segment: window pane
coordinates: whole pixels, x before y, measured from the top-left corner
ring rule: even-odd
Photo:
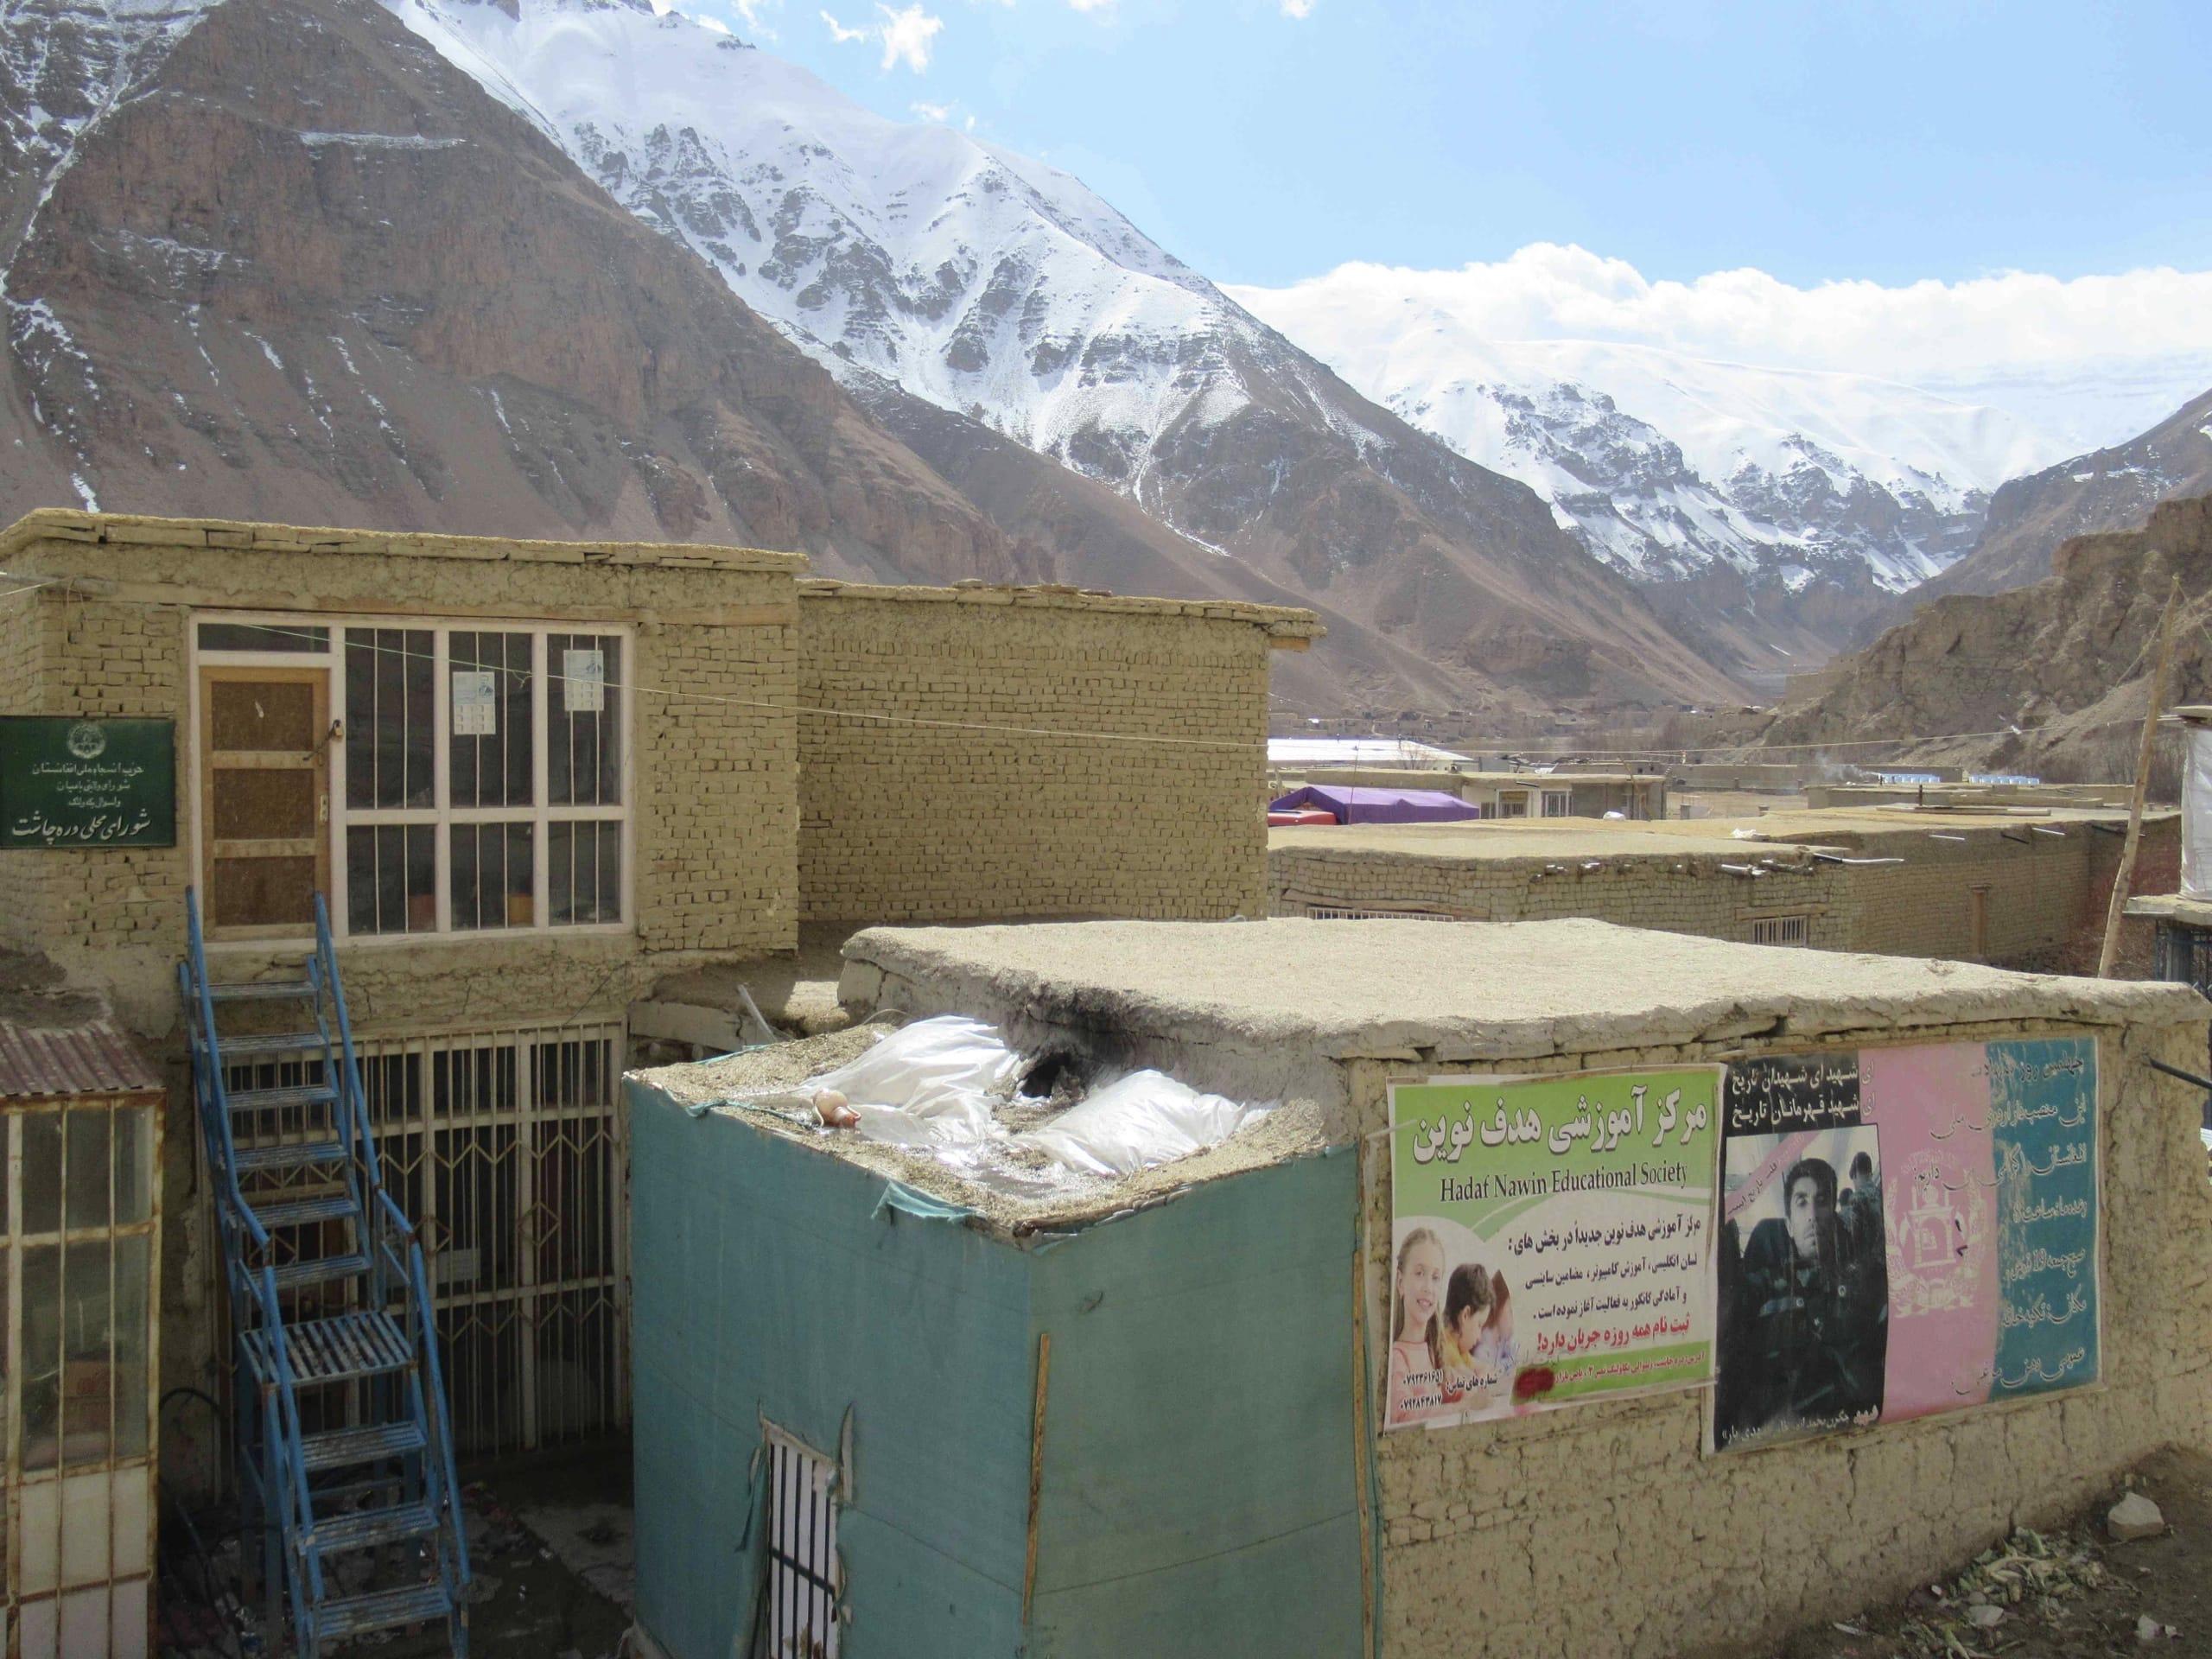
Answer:
[[[349,810],[433,806],[434,637],[429,630],[356,627],[346,629],[346,795]]]
[[[115,1241],[114,1281],[114,1455],[124,1458],[143,1455],[147,1449],[148,1348],[149,1330],[150,1236],[143,1234],[119,1237]]]
[[[328,651],[329,628],[289,623],[274,623],[265,626],[238,623],[205,622],[200,625],[198,639],[201,651],[274,652],[317,653]]]
[[[435,826],[382,824],[347,828],[348,925],[353,934],[402,934],[435,930]]]
[[[454,632],[448,645],[454,684],[449,743],[451,804],[456,807],[528,805],[533,799],[531,735],[532,693],[531,635],[521,632]],[[479,694],[487,691],[489,702],[478,700]]]
[[[619,636],[556,633],[547,636],[548,673],[556,677],[557,695],[549,695],[547,715],[549,798],[553,804],[613,805],[620,804],[620,639]]]
[[[111,1113],[114,1137],[115,1203],[117,1225],[130,1225],[148,1219],[151,1212],[153,1121],[151,1109],[145,1108],[119,1108]]]
[[[549,825],[549,916],[553,925],[613,923],[621,921],[621,826],[619,823],[572,822]]]
[[[87,1107],[70,1109],[67,1114],[66,1225],[71,1229],[105,1227],[109,1224],[110,1175],[109,1109]]]
[[[116,1397],[111,1341],[111,1239],[103,1237],[65,1243],[63,1248],[61,1401],[65,1465],[103,1461],[109,1454],[111,1415]]]
[[[60,1249],[53,1244],[26,1248],[22,1252],[22,1463],[27,1469],[51,1468],[54,1465],[60,1401],[62,1325],[60,1301]]]
[[[451,898],[453,926],[456,931],[530,926],[534,921],[532,898],[534,870],[533,827],[528,823],[461,824],[452,827]]]
[[[25,1233],[40,1234],[59,1231],[61,1199],[61,1113],[57,1110],[26,1113],[21,1118],[22,1166],[22,1224]]]

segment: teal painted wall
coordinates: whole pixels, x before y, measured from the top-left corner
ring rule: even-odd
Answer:
[[[1035,1257],[1032,1320],[1052,1338],[1038,1567],[1030,1652],[1039,1659],[1121,1659],[1124,1655],[1356,1656],[1363,1640],[1351,1369],[1357,1160],[1348,1152],[1262,1169],[1205,1185],[1168,1205],[1087,1230]]]
[[[659,1091],[629,1083],[638,1614],[671,1659],[729,1659],[749,1629],[761,1567],[759,1513],[760,1499],[747,1474],[763,1416],[833,1455],[851,1409],[855,1493],[838,1520],[854,1616],[843,1651],[852,1659],[969,1659],[1017,1652],[1026,1541],[1032,1382],[1025,1255],[966,1228],[874,1210],[884,1184],[855,1167],[726,1119],[692,1119]]]
[[[672,1659],[730,1659],[749,1628],[760,1573],[760,1495],[747,1478],[762,1415],[833,1453],[851,1409],[855,1493],[838,1521],[851,1616],[842,1648],[849,1659],[1222,1659],[1235,1654],[1354,1656],[1361,1637],[1351,1391],[1355,1161],[1347,1153],[1242,1174],[1036,1249],[992,1242],[968,1226],[880,1209],[883,1179],[727,1118],[692,1119],[659,1091],[630,1082],[639,1618]],[[1037,1338],[1052,1338],[1035,1598],[1027,1643],[1020,1624]]]

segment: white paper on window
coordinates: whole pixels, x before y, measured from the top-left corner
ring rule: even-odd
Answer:
[[[605,706],[605,652],[599,648],[563,650],[563,707],[567,712],[603,712]]]
[[[492,671],[452,671],[452,734],[461,736],[490,736],[498,734],[496,672]]]

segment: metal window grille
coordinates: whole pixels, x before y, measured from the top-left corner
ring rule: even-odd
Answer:
[[[1434,912],[1315,906],[1309,905],[1300,908],[1294,913],[1314,919],[1384,919],[1449,922],[1458,919],[1451,916]]]
[[[839,1651],[839,1596],[836,1540],[836,1467],[830,1459],[781,1438],[770,1438],[766,1446],[769,1462],[768,1596],[769,1659],[835,1659]]]
[[[1808,917],[1803,914],[1754,918],[1751,923],[1750,942],[1755,944],[1785,946],[1806,946],[1808,943]]]
[[[2159,980],[2190,984],[2202,994],[2212,996],[2212,931],[2161,918],[2156,927],[2153,976]],[[2212,1131],[2212,1098],[2208,1098],[2202,1111],[2202,1128]],[[2212,1073],[2212,1037],[2208,1037],[2208,1073]]]
[[[471,1456],[531,1450],[619,1433],[628,1421],[626,1138],[618,1105],[626,1028],[616,1021],[357,1038],[356,1049],[385,1183],[420,1231],[444,1353],[456,1449]],[[305,1107],[238,1115],[234,1125],[242,1148],[314,1137]],[[291,1086],[321,1081],[319,1062],[233,1067],[231,1088]],[[256,1198],[319,1195],[292,1169]],[[335,1234],[302,1242],[304,1254],[343,1247]]]
[[[15,1310],[0,1340],[0,1463],[4,1463],[4,1618],[7,1655],[22,1659],[141,1659],[149,1652],[155,1485],[154,1379],[157,1361],[152,1311],[159,1230],[157,1165],[160,1124],[152,1106],[86,1099],[45,1103],[0,1115],[0,1311]]]

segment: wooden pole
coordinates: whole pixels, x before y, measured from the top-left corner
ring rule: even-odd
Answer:
[[[1029,1480],[1026,1555],[1022,1590],[1021,1617],[1025,1630],[1030,1618],[1036,1572],[1040,1513],[1042,1459],[1045,1433],[1050,1359],[1050,1335],[1048,1331],[1039,1334]]]
[[[2134,778],[2128,828],[2109,899],[2096,977],[2111,978],[2117,957],[2120,927],[2136,863],[2158,725],[2164,710],[2174,626],[2181,604],[2181,582],[2175,577],[2162,618]]]

